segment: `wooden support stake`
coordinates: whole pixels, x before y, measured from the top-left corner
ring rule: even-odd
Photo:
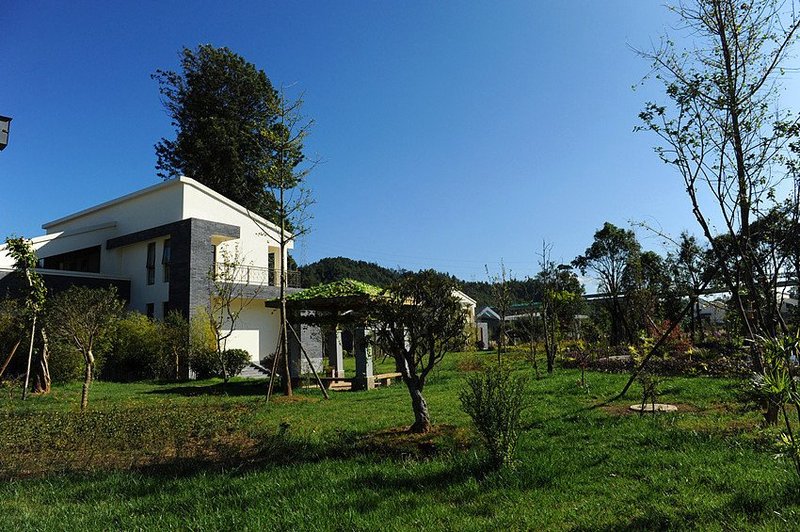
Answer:
[[[35,338],[36,322],[36,318],[35,314],[32,321],[31,329],[31,333],[30,344],[27,362],[27,370],[25,375],[24,386],[22,392],[22,400],[26,400],[29,383],[30,370],[33,350]]]
[[[283,336],[283,324],[282,322],[280,332],[278,338],[278,343],[276,347],[273,363],[270,374],[268,388],[266,396],[266,402],[268,403],[271,397],[273,389],[275,374],[277,367],[278,359],[280,358],[282,349],[281,348],[282,343],[281,340]]]
[[[1,378],[6,369],[21,343],[22,341],[20,338],[16,343],[5,361],[3,365],[0,369],[0,376]]]

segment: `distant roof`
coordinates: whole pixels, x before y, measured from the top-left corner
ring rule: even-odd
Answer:
[[[465,301],[473,305],[477,304],[476,303],[476,300],[472,298],[460,290],[454,290],[453,293],[454,295],[463,301]]]

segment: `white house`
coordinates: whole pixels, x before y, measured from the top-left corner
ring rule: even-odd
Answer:
[[[258,289],[258,296],[244,310],[228,343],[228,347],[246,349],[255,363],[274,351],[279,328],[278,312],[265,307],[264,300],[279,296],[280,269],[286,269],[286,259],[279,265],[279,227],[192,179],[181,176],[43,224],[46,234],[32,239],[46,284],[56,289],[73,284],[96,286],[115,284],[130,308],[155,318],[161,318],[172,308],[189,317],[196,309],[207,307],[209,298],[209,276],[220,256],[237,254],[243,265],[238,283]],[[0,290],[14,263],[0,246]],[[290,285],[299,286],[299,279],[289,275]]]

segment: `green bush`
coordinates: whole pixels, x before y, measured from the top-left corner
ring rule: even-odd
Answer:
[[[197,379],[203,379],[223,376],[222,367],[219,356],[216,351],[207,348],[194,350],[190,359],[190,367],[195,372]],[[222,352],[222,356],[225,362],[229,378],[238,375],[250,362],[250,355],[246,350],[240,349],[229,349]]]
[[[48,365],[51,379],[54,383],[65,383],[77,381],[83,378],[84,370],[84,360],[82,354],[73,346],[65,343],[57,342],[50,342],[49,349]]]
[[[499,368],[490,368],[484,373],[467,376],[467,386],[461,392],[459,396],[462,408],[471,418],[486,447],[493,466],[499,467],[512,465],[521,429],[520,424],[521,414],[525,407],[525,379],[521,376],[514,377],[510,371]]]
[[[223,356],[228,373],[230,377],[238,375],[250,362],[250,355],[245,349],[229,349],[223,352]]]
[[[161,346],[159,325],[148,317],[136,312],[131,312],[120,320],[112,340],[112,347],[104,358],[100,372],[101,379],[117,381],[130,381],[156,378],[158,369],[161,365],[160,360],[164,354]]]
[[[212,349],[200,346],[193,348],[189,359],[190,369],[194,372],[197,379],[205,379],[217,376],[221,374],[221,369],[219,369],[219,361],[216,352]]]

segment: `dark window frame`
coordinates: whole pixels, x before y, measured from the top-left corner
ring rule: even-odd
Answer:
[[[147,281],[147,285],[153,285],[155,282],[155,264],[156,242],[151,242],[147,244],[147,257],[146,261]]]
[[[170,283],[171,265],[171,238],[166,238],[163,243],[162,256],[163,278],[164,283]]]

